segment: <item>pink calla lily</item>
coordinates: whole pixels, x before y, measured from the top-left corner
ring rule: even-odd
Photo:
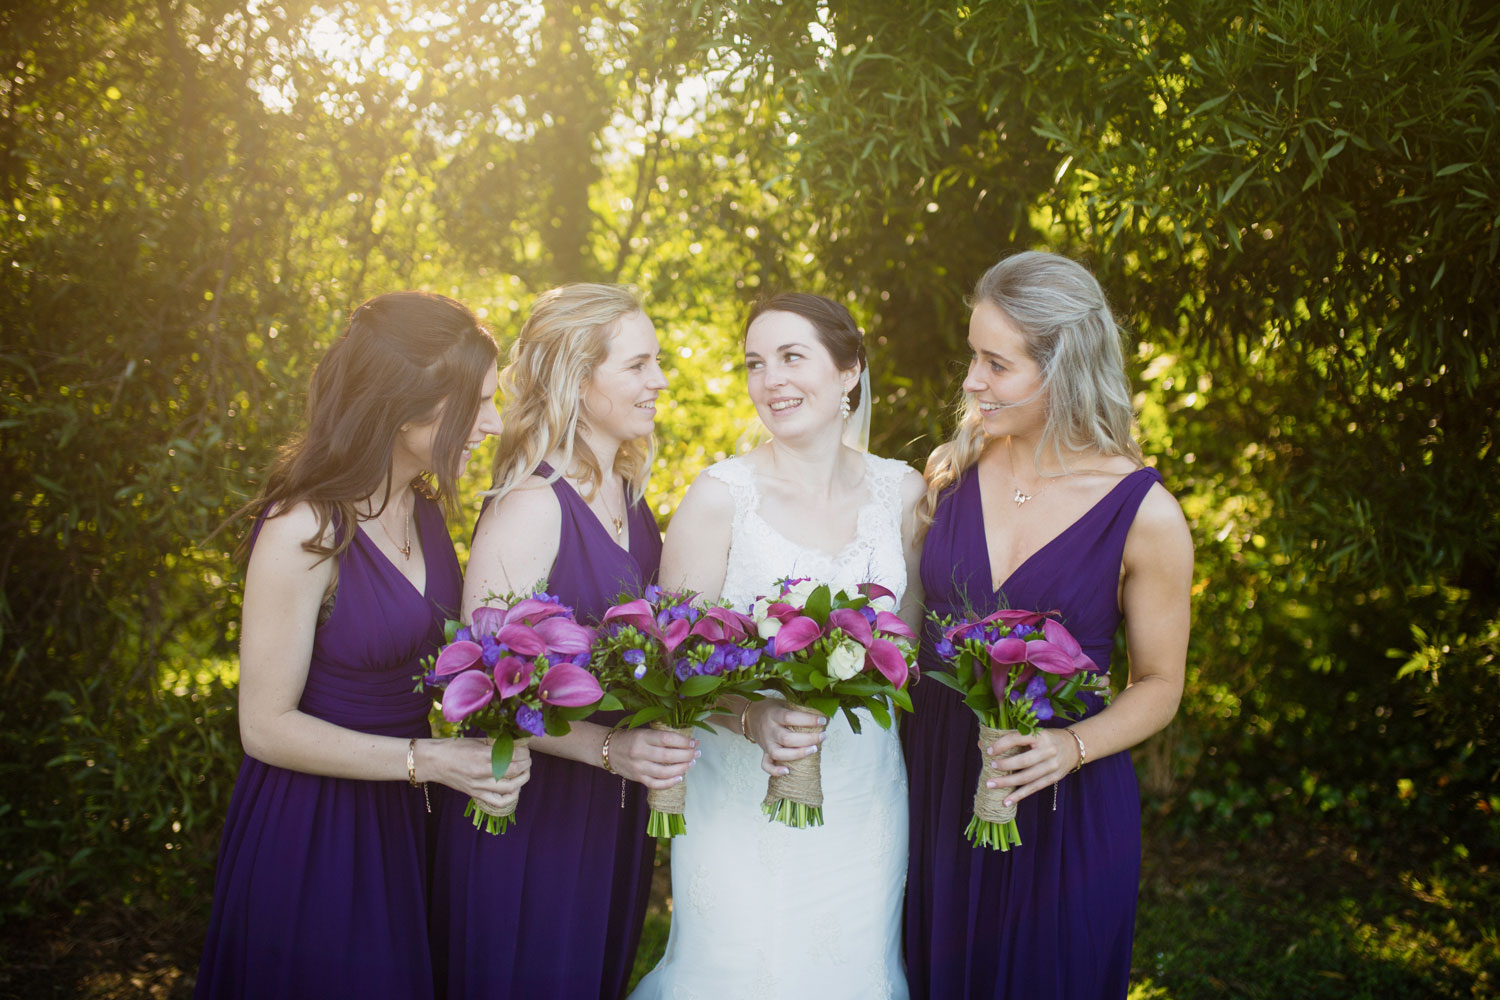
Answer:
[[[444,691],[442,699],[442,715],[448,722],[459,722],[490,703],[496,692],[495,686],[488,674],[482,671],[468,671],[455,677]]]
[[[612,607],[606,611],[602,619],[605,624],[615,620],[633,626],[644,633],[653,635],[657,633],[651,606],[646,600],[640,598]]]
[[[445,647],[438,655],[434,663],[433,674],[439,677],[455,674],[468,669],[480,660],[483,651],[478,643],[465,640],[452,643]]]
[[[507,611],[502,608],[491,607],[486,605],[474,609],[471,618],[471,634],[478,636],[486,635],[495,636],[505,624],[507,619]]]
[[[756,629],[754,621],[748,616],[728,608],[713,606],[705,610],[704,620],[711,620],[720,623],[723,627],[723,640],[711,640],[714,641],[731,641],[753,635]]]
[[[859,585],[857,589],[867,597],[872,600],[884,597],[894,600],[895,596],[894,592],[878,584],[872,582],[868,582]]]
[[[595,635],[591,629],[563,618],[550,618],[539,622],[534,627],[534,631],[544,642],[548,653],[563,656],[572,656],[590,652]]]
[[[909,668],[899,647],[893,642],[883,639],[874,639],[869,646],[867,654],[867,663],[872,663],[897,688],[903,688],[909,679]]]
[[[551,667],[542,678],[538,690],[538,696],[544,703],[564,707],[576,707],[589,705],[600,700],[604,693],[597,679],[589,672],[572,664],[562,663]]]
[[[517,654],[524,656],[538,656],[546,651],[546,641],[535,629],[527,625],[510,623],[501,628],[496,637],[498,641]]]
[[[814,643],[822,635],[822,628],[811,618],[799,615],[785,622],[775,636],[773,641],[776,655],[780,656],[798,651]]]
[[[1076,672],[1073,662],[1073,657],[1057,645],[1044,639],[1026,643],[1026,662],[1047,673],[1066,677]]]
[[[673,619],[661,633],[664,646],[670,655],[688,636],[693,626],[684,619]]]
[[[830,612],[828,616],[829,625],[837,627],[863,647],[869,648],[874,637],[871,623],[858,611],[847,608],[839,608]]]
[[[534,625],[538,622],[554,616],[566,614],[566,609],[557,604],[532,598],[526,598],[518,602],[508,610],[506,621],[510,623]]]
[[[997,621],[1009,626],[1024,625],[1034,625],[1044,620],[1047,614],[1054,614],[1058,612],[1039,612],[1010,609],[1000,609],[980,621],[985,625]]]
[[[767,609],[767,615],[778,619],[784,624],[792,619],[801,616],[801,610],[795,606],[784,602],[777,602],[769,605]]]
[[[494,681],[501,697],[507,698],[526,689],[530,684],[534,668],[534,661],[526,658],[511,656],[501,658],[497,663],[494,670]]]
[[[1061,623],[1054,620],[1049,619],[1044,622],[1042,629],[1044,638],[1058,647],[1071,658],[1079,654],[1081,650],[1079,643]]]
[[[993,663],[1000,666],[1009,666],[1019,663],[1026,662],[1028,644],[1024,639],[1013,637],[1007,637],[999,640],[990,647],[989,654]]]
[[[896,614],[885,611],[876,612],[875,630],[885,633],[897,635],[915,641],[916,636],[912,629]]]

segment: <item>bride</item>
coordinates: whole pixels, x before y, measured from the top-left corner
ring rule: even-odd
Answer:
[[[862,712],[862,734],[854,734],[841,714],[831,718],[769,698],[728,706],[734,713],[714,716],[715,733],[699,734],[701,755],[694,770],[685,809],[688,834],[674,839],[670,858],[674,903],[665,956],[634,992],[633,998],[905,998],[908,993],[899,946],[907,846],[906,774],[896,732],[883,730]],[[862,337],[847,309],[821,296],[786,292],[758,305],[749,317],[744,344],[749,394],[772,439],[752,452],[715,464],[697,478],[670,523],[659,582],[744,608],[784,578],[803,577],[851,591],[859,583],[876,582],[896,594],[901,617],[916,630],[920,605],[913,511],[924,490],[922,477],[902,463],[865,454],[861,426],[868,428],[869,396]],[[786,773],[785,761],[821,753],[825,826],[800,830],[769,822],[760,809],[768,774]],[[792,726],[823,728],[811,733],[792,732]]]

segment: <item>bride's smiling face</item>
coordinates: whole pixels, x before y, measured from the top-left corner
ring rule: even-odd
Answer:
[[[748,327],[745,343],[745,359],[749,394],[761,420],[775,437],[793,437],[822,429],[831,424],[841,425],[840,402],[842,395],[858,382],[858,368],[840,371],[812,323],[795,313],[773,310],[762,313]]]

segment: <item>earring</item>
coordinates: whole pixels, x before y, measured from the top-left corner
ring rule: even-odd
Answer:
[[[848,390],[842,393],[840,404],[840,415],[842,420],[847,420],[851,414],[851,409]]]

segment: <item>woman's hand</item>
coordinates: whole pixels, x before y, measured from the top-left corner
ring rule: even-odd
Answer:
[[[500,815],[514,809],[521,788],[529,780],[531,765],[530,747],[518,744],[514,749],[512,759],[504,777],[497,781],[493,776],[491,760],[492,740],[481,738],[419,740],[414,754],[417,779],[436,781],[472,798],[484,812]]]
[[[643,727],[615,730],[610,742],[609,760],[615,771],[623,777],[640,783],[649,789],[663,789],[682,782],[700,752],[697,739],[673,732]]]
[[[762,769],[773,776],[790,773],[784,762],[803,758],[815,754],[826,737],[827,717],[810,709],[792,707],[781,699],[768,697],[752,703],[744,715],[745,731],[763,750]],[[816,732],[793,732],[794,727],[818,727]]]
[[[979,744],[986,754],[986,787],[1012,789],[1005,799],[1005,805],[1012,805],[1034,793],[1056,783],[1069,773],[1079,761],[1078,744],[1066,730],[1039,728],[1027,735],[1009,732],[989,745]],[[1020,750],[1012,756],[1004,756],[1006,751]]]

